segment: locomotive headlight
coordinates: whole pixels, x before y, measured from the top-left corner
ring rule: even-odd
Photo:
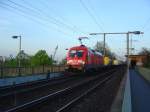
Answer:
[[[83,66],[85,63],[83,60],[82,62]]]
[[[81,60],[78,60],[78,63],[83,64],[85,64],[85,62]]]
[[[68,64],[72,63],[74,61],[72,60],[68,60],[67,63]]]

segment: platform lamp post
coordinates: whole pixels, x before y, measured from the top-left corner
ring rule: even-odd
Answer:
[[[129,54],[130,56],[129,49],[130,49],[129,44],[129,34],[133,34],[137,35],[144,34],[144,32],[138,31],[131,31],[133,32],[129,31],[126,33],[127,39],[127,68],[129,68]],[[131,47],[132,47],[132,46],[131,45]]]
[[[12,36],[13,39],[15,39],[19,38],[19,55],[18,53],[19,57],[19,75],[21,75],[20,69],[21,65],[21,54],[20,56],[21,50],[21,35],[19,36]]]
[[[132,56],[132,51],[136,50],[132,47],[133,43],[134,42],[138,42],[138,40],[133,40],[131,37],[130,42],[130,53]]]
[[[125,34],[127,39],[127,61],[126,59],[127,63],[127,67],[129,68],[129,34],[134,34],[138,35],[141,34],[145,34],[143,32],[139,31],[131,31],[133,32],[129,31],[127,32],[122,32],[112,33],[90,33],[90,35],[103,35],[104,36],[104,40],[103,53],[104,57],[105,55],[105,38],[106,34],[108,35],[109,34]]]

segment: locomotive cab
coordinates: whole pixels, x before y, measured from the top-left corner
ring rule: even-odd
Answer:
[[[99,68],[97,67],[103,66],[103,57],[100,53],[90,49],[83,45],[80,46],[72,47],[69,51],[67,55],[67,69],[72,71],[76,71],[76,70],[80,71],[84,71],[84,72],[92,70],[95,70]]]
[[[67,59],[67,63],[68,69],[69,69],[83,70],[83,69],[86,62],[86,50],[84,46],[82,47],[75,47],[70,49],[68,53]]]

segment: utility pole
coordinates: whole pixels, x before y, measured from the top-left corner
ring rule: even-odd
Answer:
[[[105,42],[105,38],[106,34],[104,32],[104,41],[103,46],[104,44],[103,51],[103,55],[105,56],[106,55],[106,51]]]
[[[126,33],[127,39],[127,66],[129,69],[129,32]]]
[[[135,53],[133,52],[131,52],[135,50],[133,47],[133,42],[137,42],[137,40],[133,40],[131,36],[130,43],[130,49],[129,47],[131,56],[133,54],[131,53]]]
[[[21,66],[21,36],[18,37],[20,37],[19,40],[20,41],[19,44],[20,42],[19,47],[19,69]]]
[[[131,36],[130,43],[130,49],[129,47],[130,51],[130,55],[132,55],[132,48],[133,50],[132,45],[132,38]]]
[[[21,65],[21,35],[19,36],[12,36],[13,39],[15,39],[19,38],[19,54],[18,52],[19,58],[19,75],[21,75],[20,69]]]

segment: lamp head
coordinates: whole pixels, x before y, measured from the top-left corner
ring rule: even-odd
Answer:
[[[17,39],[19,37],[17,36],[12,36],[12,38]]]

